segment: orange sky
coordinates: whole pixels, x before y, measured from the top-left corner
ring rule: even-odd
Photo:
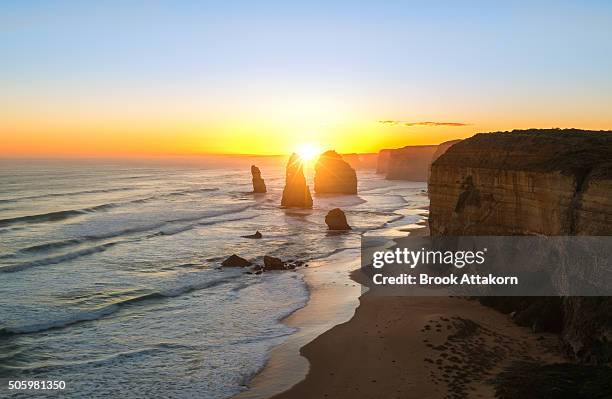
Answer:
[[[434,144],[483,132],[529,128],[558,128],[612,129],[612,6],[607,2],[558,2],[554,4],[497,2],[462,5],[451,2],[436,6],[421,2],[374,2],[348,7],[342,2],[243,2],[238,8],[231,2],[156,2],[152,3],[62,2],[4,2],[0,2],[0,43],[3,55],[0,64],[0,156],[127,156],[219,154],[288,154],[304,142],[343,153],[370,152],[409,145]]]

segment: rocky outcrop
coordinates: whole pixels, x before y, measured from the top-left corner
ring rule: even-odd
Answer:
[[[335,151],[325,151],[319,158],[315,166],[314,191],[319,194],[329,193],[346,194],[357,194],[357,179],[355,170]]]
[[[438,148],[438,146],[432,145],[427,145],[423,146],[407,146],[399,149],[391,150],[382,150],[379,154],[379,166],[378,171],[386,174],[386,179],[393,180],[427,181],[429,168],[431,163],[432,157]]]
[[[268,271],[271,270],[285,270],[285,263],[279,258],[271,256],[265,255],[263,259],[264,263],[264,270]]]
[[[249,261],[235,254],[234,254],[229,257],[223,261],[221,265],[224,267],[247,267],[253,264]]]
[[[439,144],[436,150],[432,156],[431,163],[428,172],[428,181],[431,173],[431,164],[447,151],[451,146],[461,141],[461,140],[457,139],[459,140],[453,140],[444,142]]]
[[[522,234],[567,235],[576,234],[591,235],[612,233],[612,133],[574,130],[529,130],[521,131],[479,134],[454,145],[433,163],[429,182],[430,210],[430,226],[432,234],[497,235]]]
[[[262,238],[262,234],[258,231],[257,231],[253,234],[249,235],[245,235],[241,236],[242,238],[255,239],[260,239]]]
[[[268,191],[267,190],[264,179],[261,176],[261,172],[260,170],[257,166],[253,165],[251,167],[253,190],[254,193],[265,193]]]
[[[612,132],[548,129],[479,134],[453,145],[432,164],[429,182],[430,212],[429,224],[432,235],[612,235]],[[557,305],[540,298],[503,299],[495,302],[496,307],[515,312],[515,317],[535,326],[556,311],[560,316],[561,334],[569,351],[578,358],[584,360],[610,361],[612,357],[610,339],[612,335],[612,299],[606,298],[567,297],[560,300]]]
[[[328,212],[325,218],[325,222],[330,230],[350,230],[351,228],[348,223],[344,212],[340,208],[335,208]]]
[[[437,147],[436,151],[433,154],[431,160],[431,164],[435,161],[449,149],[453,145],[458,143],[463,140],[458,139],[456,140],[452,140],[440,143]]]
[[[286,167],[286,181],[282,196],[281,206],[286,207],[312,208],[313,203],[309,188],[306,182],[303,170],[303,165],[298,155],[294,153],[291,156]]]

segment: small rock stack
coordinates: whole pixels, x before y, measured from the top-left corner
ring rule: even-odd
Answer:
[[[261,172],[259,168],[257,166],[253,165],[251,167],[253,190],[254,193],[266,193],[267,191],[266,186],[264,180],[261,176]]]

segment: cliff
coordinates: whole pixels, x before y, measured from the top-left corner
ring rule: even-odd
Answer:
[[[348,154],[341,154],[343,159],[355,170],[361,170],[376,169],[378,160],[378,154],[374,153],[350,153]]]
[[[428,181],[431,174],[431,164],[432,164],[452,146],[462,140],[458,139],[456,140],[452,140],[441,143],[438,145],[436,150],[432,156],[430,165],[428,171]]]
[[[281,206],[286,207],[312,208],[313,204],[312,198],[303,171],[303,165],[298,155],[294,153],[291,156],[286,167],[286,181],[281,200]]]
[[[319,194],[324,193],[353,194],[357,194],[357,179],[355,170],[345,161],[342,156],[333,151],[325,151],[319,158],[315,166],[314,191]]]
[[[379,167],[377,171],[380,173],[386,173],[386,179],[393,180],[427,181],[428,173],[432,157],[438,148],[436,145],[427,145],[425,146],[407,146],[399,149],[391,150],[382,150],[379,154]]]
[[[379,151],[377,160],[377,164],[376,173],[379,174],[384,174],[386,175],[388,168],[391,152],[395,150],[392,149],[383,149]]]
[[[429,182],[430,210],[429,224],[432,235],[612,235],[612,132],[548,129],[479,134],[453,145],[432,164]],[[609,342],[612,335],[612,301],[608,298],[591,298],[572,297],[555,300],[541,298],[487,299],[482,301],[515,313],[517,321],[533,327],[555,314],[559,314],[559,321],[546,324],[557,325],[569,352],[579,359],[604,362],[612,360],[612,347]]]

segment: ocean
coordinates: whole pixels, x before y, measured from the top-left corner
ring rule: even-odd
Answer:
[[[243,269],[219,268],[221,261],[233,253],[260,263],[264,255],[322,263],[340,251],[359,247],[361,236],[395,228],[396,234],[402,234],[400,227],[419,221],[420,217],[409,211],[427,206],[425,183],[387,181],[372,171],[358,171],[359,196],[314,195],[314,210],[280,209],[286,158],[215,157],[210,159],[162,160],[29,160],[7,159],[0,161],[0,382],[9,398],[24,396],[24,391],[5,390],[8,380],[62,380],[67,384],[60,396],[95,398],[118,394],[125,398],[155,397],[223,399],[243,391],[247,383],[264,366],[271,349],[295,332],[280,321],[307,303],[310,292],[299,271],[267,272],[260,275],[245,274]],[[325,213],[336,206],[344,209],[353,231],[330,235],[324,222]],[[264,195],[251,194],[250,163],[258,164],[269,191]],[[241,238],[258,230],[264,235],[259,241]],[[307,169],[311,190],[313,173]],[[58,394],[38,391],[37,396]]]

